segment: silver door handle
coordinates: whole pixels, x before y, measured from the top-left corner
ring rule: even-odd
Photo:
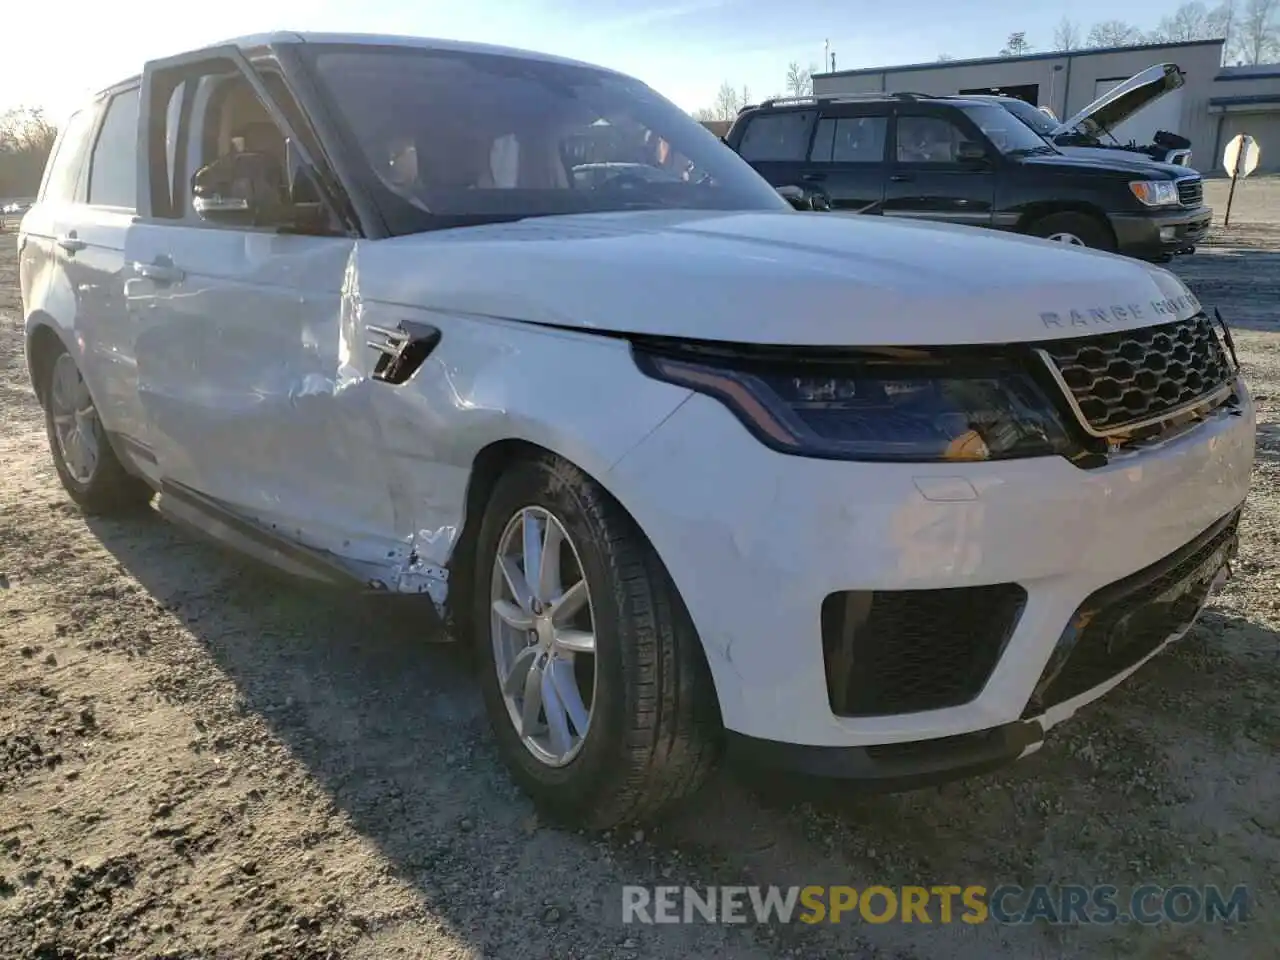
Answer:
[[[184,277],[184,272],[173,265],[160,263],[149,263],[135,262],[132,267],[136,275],[160,284],[170,284],[180,282]]]
[[[56,242],[60,248],[69,253],[73,254],[84,249],[87,245],[85,241],[78,239],[74,233],[70,233],[59,237]]]

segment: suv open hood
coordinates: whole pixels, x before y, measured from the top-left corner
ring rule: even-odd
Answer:
[[[1183,86],[1186,82],[1185,75],[1176,63],[1164,63],[1149,67],[1113,88],[1057,127],[1051,136],[1078,131],[1095,137],[1101,130],[1110,131],[1144,107],[1170,92]]]

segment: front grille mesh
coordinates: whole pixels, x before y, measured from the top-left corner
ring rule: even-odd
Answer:
[[[1025,589],[1015,583],[947,589],[832,593],[825,599],[820,613],[830,708],[839,716],[891,715],[952,707],[969,702],[979,694],[994,669],[1027,601]]]
[[[1202,314],[1182,321],[1102,335],[1047,342],[1041,347],[1062,377],[1088,425],[1096,432],[1116,431],[1143,422],[1157,420],[1216,391],[1231,380],[1233,372],[1223,345],[1208,318]]]
[[[1177,185],[1180,203],[1185,207],[1199,207],[1203,201],[1203,185],[1200,178],[1187,178],[1177,181]]]

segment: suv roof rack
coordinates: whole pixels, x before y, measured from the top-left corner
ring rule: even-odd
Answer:
[[[830,96],[794,96],[770,98],[763,101],[759,104],[747,105],[741,108],[739,113],[753,109],[768,108],[773,106],[811,103],[819,106],[834,103],[883,100],[908,100],[933,99],[934,95],[905,91],[874,92],[855,94],[846,94]]]

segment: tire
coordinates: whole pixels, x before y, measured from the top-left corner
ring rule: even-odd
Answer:
[[[592,830],[652,819],[696,792],[718,760],[722,739],[719,705],[696,631],[669,574],[633,520],[601,487],[567,462],[550,456],[515,463],[496,483],[483,517],[477,545],[471,621],[486,708],[501,756],[516,779],[548,819]],[[586,672],[592,674],[589,706],[584,694],[577,703],[589,712],[585,732],[571,757],[552,763],[535,752],[517,727],[519,707],[509,703],[499,679],[499,637],[527,655],[523,643],[537,644],[494,613],[494,593],[511,585],[496,566],[498,552],[522,515],[541,515],[545,531],[555,519],[572,547],[568,563],[577,563],[590,597],[583,608],[591,619],[595,655],[572,654],[571,670],[581,691]],[[553,744],[546,705],[533,726],[544,726]],[[562,580],[569,587],[572,573]]]
[[[1076,212],[1061,212],[1048,215],[1032,223],[1028,230],[1028,234],[1046,239],[1056,239],[1062,237],[1074,237],[1080,242],[1073,244],[1104,251],[1114,251],[1116,247],[1114,238],[1108,226],[1097,218],[1089,214]],[[1059,242],[1071,243],[1064,239]]]
[[[127,472],[113,450],[81,373],[74,360],[63,347],[49,359],[41,387],[49,446],[55,469],[63,486],[74,501],[88,514],[109,516],[133,512],[145,506],[154,492],[145,482]],[[79,440],[64,439],[67,429],[69,388],[72,383],[76,385],[75,405],[81,414],[71,416]],[[93,445],[92,467],[84,456],[68,455],[68,447],[86,440]],[[68,379],[60,385],[59,378],[63,376]]]

